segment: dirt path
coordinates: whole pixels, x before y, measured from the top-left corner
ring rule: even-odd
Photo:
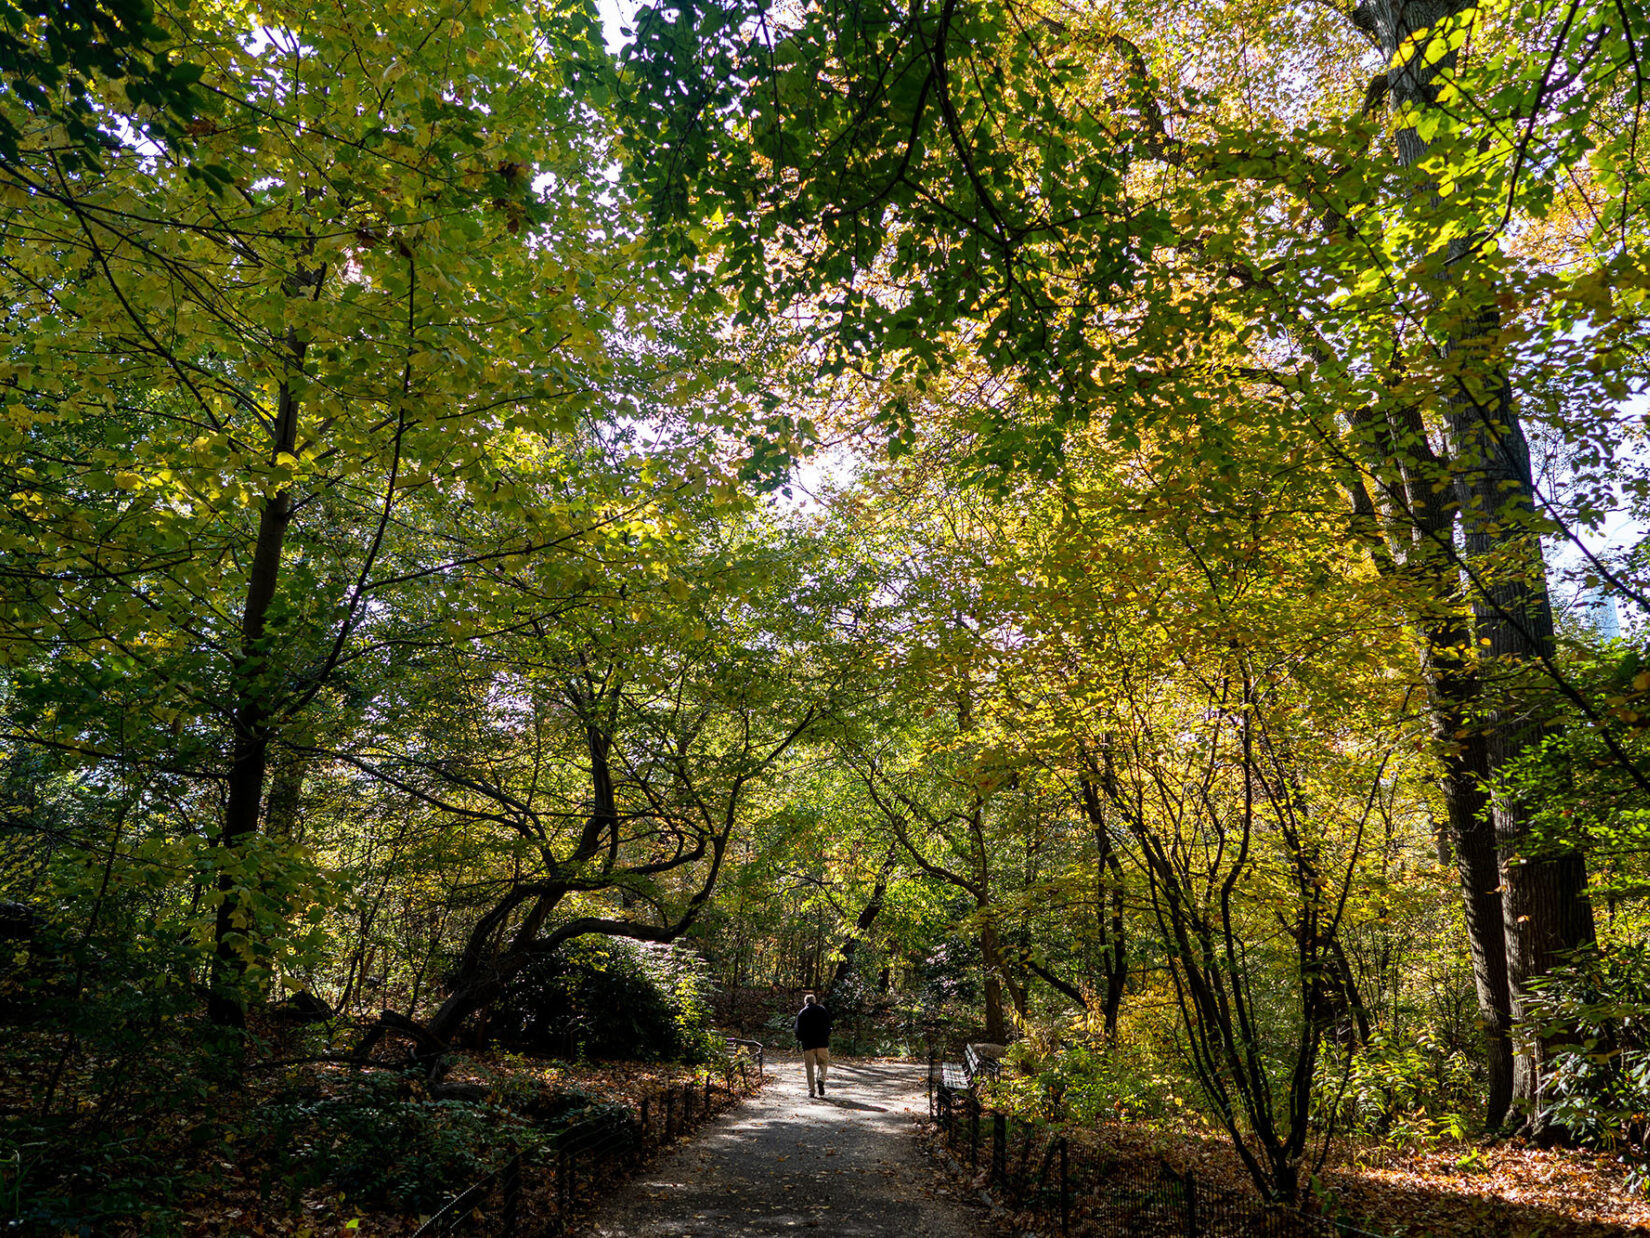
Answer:
[[[809,1099],[799,1063],[781,1060],[771,1067],[779,1076],[758,1094],[728,1111],[625,1186],[579,1228],[589,1238],[705,1238],[711,1235],[780,1235],[816,1227],[843,1236],[971,1238],[984,1232],[980,1210],[966,1207],[923,1159],[913,1140],[912,1121],[926,1115],[924,1065],[884,1061],[832,1062],[828,1096]]]

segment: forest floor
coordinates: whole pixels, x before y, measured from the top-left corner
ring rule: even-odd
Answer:
[[[693,1090],[693,1118],[702,1117],[702,1097],[721,1108],[730,1100],[719,1072],[713,1097],[703,1090],[706,1068],[670,1063],[571,1061],[498,1051],[466,1053],[448,1081],[480,1087],[485,1101],[431,1105],[422,1086],[392,1071],[362,1071],[338,1062],[311,1061],[277,1070],[255,1068],[184,1103],[158,1101],[141,1088],[91,1090],[89,1071],[65,1072],[51,1124],[34,1117],[41,1105],[30,1085],[45,1072],[0,1069],[0,1232],[56,1235],[77,1232],[124,1238],[166,1233],[191,1238],[317,1238],[324,1234],[410,1236],[444,1203],[498,1165],[521,1130],[567,1106],[622,1106],[635,1113],[645,1097],[654,1098],[657,1134],[661,1092]],[[526,1233],[556,1210],[553,1178],[540,1156],[522,1175],[521,1213]],[[286,1058],[315,1047],[289,1029],[274,1023],[258,1026],[260,1048],[268,1058]],[[27,1158],[43,1137],[29,1134],[30,1121],[59,1140],[52,1164]],[[36,1058],[55,1048],[45,1041],[34,1047]],[[345,1198],[345,1183],[368,1192]]]
[[[1542,1150],[1515,1140],[1502,1143],[1459,1141],[1422,1149],[1342,1141],[1318,1174],[1339,1215],[1349,1217],[1361,1228],[1396,1238],[1607,1238],[1650,1233],[1650,1198],[1624,1188],[1624,1168],[1615,1156],[1583,1150]],[[1162,1130],[1142,1124],[1102,1123],[1073,1140],[1072,1154],[1150,1171],[1163,1164],[1180,1173],[1193,1172],[1201,1182],[1248,1198],[1255,1192],[1228,1138],[1208,1133]],[[1049,1218],[1003,1210],[995,1215],[999,1232],[1017,1234],[1049,1230]],[[986,1173],[971,1174],[943,1155],[958,1184],[972,1190],[986,1185]],[[943,1150],[943,1136],[931,1125],[924,1136],[936,1156]],[[1076,1212],[1093,1201],[1076,1199]]]
[[[778,1076],[757,1095],[737,1105],[616,1192],[575,1231],[584,1238],[679,1238],[692,1235],[771,1235],[816,1228],[835,1235],[961,1238],[986,1232],[982,1209],[967,1202],[972,1192],[941,1182],[914,1139],[916,1123],[927,1118],[926,1065],[881,1059],[833,1060],[825,1097],[809,1098],[799,1058],[770,1055],[770,1071]]]
[[[1386,1232],[1436,1235],[1440,1238],[1524,1238],[1605,1238],[1609,1235],[1650,1232],[1650,1198],[1624,1188],[1625,1168],[1617,1156],[1585,1150],[1541,1149],[1516,1140],[1498,1144],[1461,1141],[1424,1149],[1397,1149],[1376,1145],[1348,1145],[1325,1171],[1326,1184],[1353,1214],[1366,1216]]]
[[[486,1169],[454,1160],[473,1135],[483,1160],[509,1140],[511,1128],[570,1101],[638,1107],[661,1090],[702,1083],[702,1069],[671,1064],[571,1062],[496,1052],[470,1053],[451,1077],[488,1093],[484,1104],[429,1107],[391,1072],[372,1079],[342,1065],[316,1063],[280,1071],[249,1071],[237,1087],[212,1088],[204,1100],[162,1111],[136,1087],[110,1093],[97,1109],[80,1096],[87,1081],[66,1073],[54,1125],[62,1165],[25,1165],[26,1141],[8,1152],[5,1125],[0,1123],[0,1229],[6,1204],[21,1208],[39,1181],[100,1184],[103,1199],[130,1198],[119,1219],[105,1212],[81,1232],[128,1235],[164,1231],[194,1238],[307,1237],[330,1233],[411,1235],[438,1206]],[[574,1231],[589,1238],[652,1238],[723,1234],[770,1235],[815,1228],[853,1235],[954,1238],[968,1234],[1049,1232],[1048,1219],[980,1209],[977,1179],[949,1173],[924,1159],[936,1141],[928,1123],[923,1064],[876,1059],[838,1060],[827,1097],[810,1101],[797,1055],[769,1054],[766,1086],[665,1148],[628,1184],[623,1173],[589,1184],[597,1202]],[[1344,1214],[1392,1238],[1598,1238],[1650,1231],[1650,1198],[1626,1191],[1617,1157],[1584,1151],[1545,1151],[1513,1143],[1452,1143],[1419,1149],[1341,1142],[1320,1176]],[[1243,1195],[1253,1192],[1228,1141],[1210,1133],[1108,1121],[1073,1137],[1073,1152],[1107,1163],[1169,1166]],[[16,1127],[37,1107],[21,1073],[0,1069],[0,1115]],[[528,1229],[555,1211],[551,1174],[523,1173],[522,1215]],[[311,1160],[383,1183],[388,1197],[344,1199],[340,1184],[309,1174]],[[400,1197],[410,1180],[422,1190],[418,1200]],[[83,1148],[64,1142],[63,1130],[79,1131]],[[278,1058],[305,1046],[269,1044]],[[415,1139],[400,1128],[417,1118]],[[290,1119],[270,1119],[284,1105]]]

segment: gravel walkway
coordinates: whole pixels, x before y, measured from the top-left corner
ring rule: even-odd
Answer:
[[[925,1161],[916,1146],[911,1124],[927,1114],[924,1065],[884,1061],[832,1062],[827,1097],[809,1099],[799,1060],[773,1062],[778,1079],[707,1125],[622,1188],[579,1227],[589,1238],[707,1238],[712,1235],[780,1235],[817,1227],[835,1236],[970,1238],[985,1232],[981,1209],[966,1206]]]

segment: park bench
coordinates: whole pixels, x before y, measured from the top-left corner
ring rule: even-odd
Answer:
[[[1005,1052],[1005,1046],[991,1043],[971,1043],[965,1047],[965,1070],[971,1087],[976,1078],[983,1076],[994,1079],[1000,1077],[1002,1058]]]
[[[1005,1047],[997,1044],[973,1043],[965,1046],[963,1062],[938,1062],[938,1078],[931,1076],[931,1083],[937,1085],[937,1092],[943,1104],[948,1104],[951,1096],[956,1093],[972,1091],[976,1080],[982,1077],[995,1078],[1000,1076],[1001,1062]]]

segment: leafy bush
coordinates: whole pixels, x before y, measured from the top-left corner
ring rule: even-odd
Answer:
[[[643,1132],[637,1117],[627,1105],[621,1103],[599,1102],[574,1094],[577,1104],[564,1110],[560,1115],[541,1126],[550,1136],[550,1144],[557,1149],[567,1148],[582,1156],[587,1150],[599,1150],[602,1155],[623,1156],[642,1147],[644,1140]]]
[[[1424,1028],[1400,1038],[1385,1030],[1376,1030],[1354,1056],[1344,1076],[1339,1054],[1327,1054],[1321,1063],[1322,1078],[1314,1092],[1322,1106],[1340,1105],[1340,1118],[1352,1127],[1399,1145],[1427,1144],[1441,1137],[1461,1137],[1469,1127],[1462,1114],[1474,1104],[1479,1086],[1470,1059],[1458,1049],[1453,1051],[1438,1041],[1430,1028]]]
[[[431,1101],[418,1094],[417,1086],[399,1078],[378,1076],[358,1079],[336,1095],[288,1099],[260,1109],[248,1133],[268,1152],[271,1182],[279,1182],[293,1197],[308,1187],[330,1183],[353,1205],[387,1204],[413,1212],[431,1211],[457,1192],[492,1171],[505,1148],[529,1149],[543,1140],[533,1129],[492,1107],[459,1101]]]
[[[519,1049],[572,1056],[650,1060],[704,1061],[716,1056],[721,1044],[710,1029],[709,984],[698,956],[684,947],[641,944],[622,939],[595,939],[573,943],[520,973],[495,1008],[490,1029],[497,1040]]]
[[[1034,1072],[1008,1076],[989,1086],[994,1102],[1012,1107],[1015,1111],[1029,1115],[1041,1109],[1057,1110],[1080,1124],[1114,1120],[1136,1122],[1171,1120],[1177,1124],[1198,1118],[1203,1102],[1196,1082],[1176,1063],[1159,1059],[1149,1044],[1138,1042],[1108,1051],[1103,1045],[1081,1042],[1041,1055]]]
[[[1550,1117],[1579,1141],[1604,1150],[1628,1149],[1631,1185],[1643,1190],[1650,1182],[1644,1156],[1650,1136],[1650,945],[1640,943],[1582,955],[1533,982],[1532,1018],[1519,1030],[1525,1035],[1549,1039],[1549,1071],[1543,1086]]]
[[[159,1229],[200,1175],[176,1161],[155,1132],[170,1129],[174,1115],[202,1108],[217,1087],[234,1080],[239,1059],[241,1038],[184,1020],[197,1003],[190,982],[191,955],[186,944],[145,933],[129,898],[109,897],[93,933],[81,922],[67,931],[50,919],[25,943],[7,942],[0,971],[0,1036],[6,1047],[8,1082],[29,1100],[0,1115],[0,1229],[48,1233],[103,1233],[121,1219],[140,1216]]]
[[[159,1232],[166,1232],[182,1194],[201,1185],[201,1174],[177,1163],[167,1148],[153,1149],[142,1131],[129,1125],[105,1130],[86,1128],[69,1137],[63,1122],[31,1124],[7,1122],[0,1127],[0,1230],[10,1233],[80,1235],[110,1232],[120,1223],[140,1216]]]

